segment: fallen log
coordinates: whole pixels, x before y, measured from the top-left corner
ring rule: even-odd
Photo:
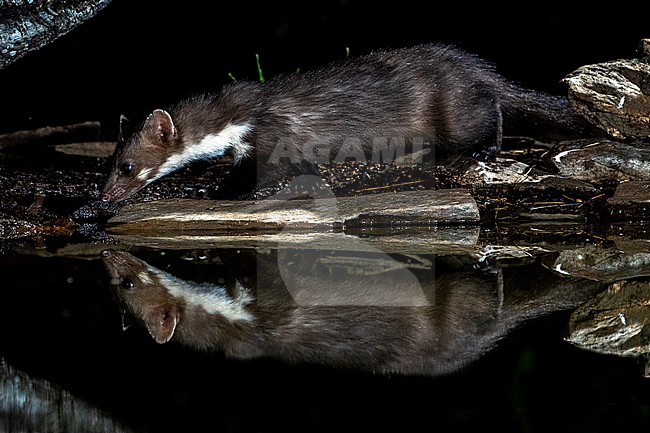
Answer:
[[[257,232],[262,231],[279,231],[285,229],[312,229],[320,227],[333,230],[345,227],[364,226],[371,224],[386,225],[453,225],[478,223],[480,219],[477,205],[470,193],[464,189],[451,189],[447,190],[410,191],[397,194],[389,193],[347,197],[335,197],[323,199],[236,201],[188,200],[179,199],[163,200],[147,203],[137,203],[125,206],[116,217],[108,221],[109,232],[118,234],[188,232],[196,229],[213,233],[223,231]]]
[[[464,250],[475,247],[479,232],[475,224],[479,222],[478,206],[467,190],[449,190],[405,192],[399,194],[387,193],[353,197],[341,197],[312,200],[303,199],[295,200],[224,201],[172,199],[124,206],[119,215],[110,219],[106,231],[117,239],[128,243],[184,246],[193,245],[229,247],[294,247],[361,250],[375,249],[405,252],[432,251],[433,245],[462,245]],[[403,230],[394,236],[372,236],[364,240],[363,229],[383,226],[399,227],[420,226],[424,229],[411,234],[405,234]],[[435,226],[452,226],[453,230],[443,230]]]
[[[101,141],[97,142],[71,143],[56,145],[55,150],[60,153],[68,155],[103,158],[108,158],[113,154],[116,146],[116,142],[110,142]]]
[[[55,126],[47,126],[31,130],[27,130],[17,131],[0,135],[0,150],[23,145],[50,144],[59,144],[62,142],[69,143],[74,140],[81,141],[96,140],[100,132],[101,124],[97,121],[89,121],[85,122],[67,125]]]

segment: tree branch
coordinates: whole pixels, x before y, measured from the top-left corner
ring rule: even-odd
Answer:
[[[36,50],[60,37],[92,17],[109,4],[111,0],[35,0],[29,2],[25,0],[0,0],[0,70],[29,52]]]

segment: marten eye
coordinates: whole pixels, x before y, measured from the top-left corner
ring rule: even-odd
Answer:
[[[133,165],[129,163],[124,163],[119,166],[119,170],[122,175],[128,175],[132,173],[133,171]]]
[[[135,285],[133,281],[131,279],[127,278],[123,278],[121,282],[121,287],[128,290],[128,289],[132,289]]]

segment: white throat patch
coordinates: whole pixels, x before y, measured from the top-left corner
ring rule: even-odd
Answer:
[[[245,142],[244,138],[251,129],[251,125],[247,123],[243,124],[229,124],[218,133],[205,135],[198,143],[192,143],[186,144],[182,153],[173,155],[162,164],[153,180],[157,179],[171,172],[176,170],[192,161],[223,156],[227,150],[233,149],[235,159],[235,163],[239,163],[249,152],[251,148],[250,144]]]

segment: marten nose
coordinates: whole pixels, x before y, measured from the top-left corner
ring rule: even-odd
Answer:
[[[103,258],[107,258],[110,257],[110,251],[108,250],[103,250],[100,252],[100,256]]]
[[[109,202],[110,200],[110,196],[107,194],[101,194],[100,196],[100,200],[103,202]]]

